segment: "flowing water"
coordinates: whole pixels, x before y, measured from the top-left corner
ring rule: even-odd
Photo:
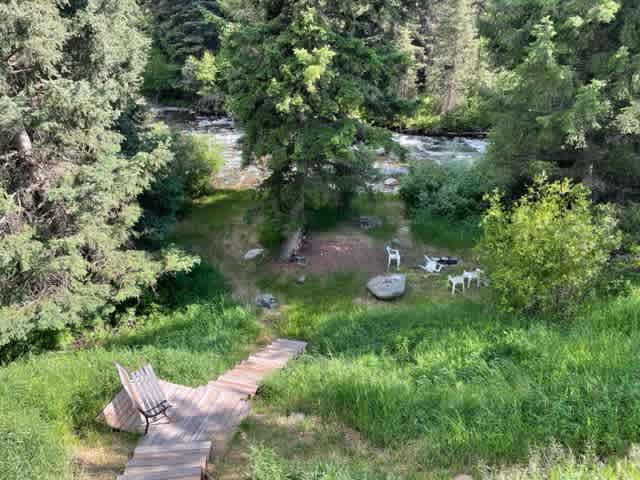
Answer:
[[[223,117],[199,116],[186,109],[167,107],[158,107],[153,110],[157,119],[166,122],[172,129],[186,132],[203,134],[209,137],[211,142],[220,145],[224,159],[224,164],[214,179],[214,186],[218,188],[235,189],[255,188],[269,175],[264,165],[255,165],[243,166],[241,148],[238,142],[243,134],[234,124],[232,119]],[[394,140],[408,151],[408,161],[433,161],[442,165],[471,165],[485,154],[488,144],[486,140],[463,137],[450,138],[402,134],[394,134]],[[389,192],[397,191],[396,177],[407,174],[409,165],[381,152],[378,160],[375,165],[382,178],[380,182],[372,186],[375,190]]]

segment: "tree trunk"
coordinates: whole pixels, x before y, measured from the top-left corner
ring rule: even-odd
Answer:
[[[23,156],[27,156],[31,155],[32,151],[32,142],[28,134],[25,129],[22,129],[14,138],[13,142],[16,149]]]

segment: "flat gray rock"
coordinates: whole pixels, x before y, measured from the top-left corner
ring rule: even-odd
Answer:
[[[257,259],[257,258],[262,256],[264,253],[264,249],[260,248],[256,248],[256,249],[249,250],[244,256],[244,260],[248,261]]]
[[[400,274],[396,274],[392,275],[383,275],[375,277],[368,282],[367,288],[372,295],[381,300],[392,300],[403,296],[406,290],[406,275]]]

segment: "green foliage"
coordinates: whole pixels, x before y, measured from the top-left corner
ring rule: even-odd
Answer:
[[[167,144],[159,143],[152,148],[122,153],[123,135],[115,129],[124,112],[136,106],[149,42],[139,29],[143,23],[140,10],[135,0],[126,0],[99,5],[95,2],[59,2],[55,0],[12,2],[0,4],[0,27],[3,41],[0,45],[0,102],[11,113],[4,121],[0,148],[0,261],[0,346],[27,341],[39,332],[53,332],[90,325],[98,318],[108,316],[117,304],[141,297],[162,275],[190,268],[194,260],[170,248],[151,253],[133,249],[134,227],[142,213],[137,199],[152,184],[154,177],[171,159]]]
[[[351,8],[356,2],[342,2],[329,5],[313,1],[278,2],[263,0],[257,3],[261,12],[259,20],[243,23],[230,31],[225,43],[224,57],[229,60],[228,90],[232,110],[239,120],[245,132],[243,147],[246,161],[268,156],[272,174],[264,186],[265,208],[273,211],[272,217],[284,220],[281,225],[282,232],[303,222],[305,209],[331,206],[338,210],[344,210],[355,192],[371,172],[373,157],[370,146],[391,143],[390,133],[372,126],[373,122],[385,123],[401,112],[404,104],[394,94],[394,83],[407,67],[407,58],[395,49],[385,19],[390,17],[394,8],[383,4],[377,11],[363,6],[362,14],[354,18]]]
[[[178,295],[173,297],[175,310],[156,304],[149,316],[132,318],[132,327],[122,327],[118,333],[105,332],[95,337],[98,346],[75,352],[50,353],[21,360],[0,368],[0,449],[3,453],[0,459],[0,479],[33,478],[56,480],[76,478],[72,461],[73,450],[96,426],[94,418],[104,406],[122,387],[112,364],[116,361],[133,368],[150,361],[162,379],[193,386],[205,383],[230,367],[243,356],[246,346],[253,343],[259,332],[259,327],[253,315],[224,298],[218,274],[209,269],[201,269],[195,277],[184,278],[184,284],[217,285],[217,289],[200,289],[201,295],[194,295],[184,288],[178,288]],[[171,291],[171,284],[163,287]]]
[[[579,455],[593,447],[598,457],[625,453],[628,446],[636,441],[639,424],[636,391],[640,386],[638,365],[628,360],[638,355],[640,342],[640,297],[637,291],[625,297],[579,311],[575,322],[560,324],[541,318],[528,321],[513,315],[502,317],[492,307],[466,302],[452,304],[434,303],[394,308],[353,307],[324,315],[309,336],[311,352],[295,364],[287,374],[270,379],[265,389],[266,401],[284,411],[306,413],[344,422],[377,444],[409,448],[424,468],[442,467],[458,471],[478,463],[507,464],[526,460],[532,447],[550,444],[554,439]]]
[[[469,93],[459,102],[457,106],[441,116],[440,127],[449,132],[469,132],[478,130],[483,131],[487,131],[492,125],[490,120],[490,116],[482,96],[478,93],[473,94]]]
[[[150,51],[144,74],[143,92],[148,96],[155,97],[156,101],[167,99],[171,99],[179,96],[179,90],[181,78],[181,69],[179,65],[171,61],[159,48],[154,46]]]
[[[479,247],[482,263],[488,274],[499,306],[509,311],[573,313],[575,305],[588,294],[595,279],[599,276],[608,260],[611,252],[619,246],[620,239],[613,210],[607,205],[592,206],[589,196],[590,192],[581,184],[572,184],[569,180],[548,183],[545,176],[539,176],[527,193],[510,209],[505,208],[499,193],[492,194],[488,198],[490,205],[483,219],[483,237]]]
[[[637,108],[640,90],[637,74],[640,58],[638,31],[640,23],[640,6],[635,2],[623,2],[611,0],[593,0],[582,2],[523,0],[515,3],[511,0],[493,0],[489,5],[482,23],[482,30],[495,63],[503,71],[491,107],[496,126],[492,136],[491,156],[495,162],[510,169],[515,177],[532,178],[542,167],[548,171],[560,170],[567,175],[586,179],[599,189],[598,193],[613,196],[622,188],[637,185],[640,173],[633,158],[637,157],[640,136]]]
[[[172,230],[179,216],[183,214],[193,200],[211,192],[211,182],[214,175],[223,163],[223,159],[220,146],[213,144],[207,136],[198,134],[172,134],[165,124],[156,124],[146,133],[145,142],[153,144],[164,143],[169,145],[172,154],[171,159],[157,176],[149,190],[142,195],[140,200],[144,212],[137,229],[142,233],[142,239],[160,246]]]
[[[426,245],[443,248],[452,253],[461,255],[470,253],[481,237],[480,220],[480,216],[471,216],[464,219],[454,220],[432,214],[427,210],[418,210],[412,215],[411,222],[411,230],[413,236]]]
[[[419,100],[419,104],[415,111],[411,116],[399,119],[399,126],[404,129],[422,131],[432,129],[440,123],[440,117],[437,112],[432,98],[428,96],[422,96]]]
[[[622,233],[622,247],[627,251],[631,251],[633,247],[640,246],[640,203],[634,202],[628,202],[628,203],[620,207],[619,216],[619,226]]]
[[[403,178],[400,191],[401,196],[414,215],[426,215],[434,217],[444,217],[453,221],[459,221],[479,215],[485,207],[484,195],[493,189],[499,181],[483,162],[470,167],[466,166],[442,166],[434,162],[420,162],[411,166],[409,174]]]

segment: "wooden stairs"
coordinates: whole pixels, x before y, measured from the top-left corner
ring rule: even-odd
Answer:
[[[268,346],[258,351],[232,369],[205,385],[195,388],[191,388],[160,381],[160,385],[173,407],[169,411],[172,422],[161,421],[152,425],[147,435],[141,438],[123,473],[117,480],[200,480],[204,478],[209,461],[223,454],[239,425],[250,412],[249,399],[256,394],[264,379],[272,373],[284,367],[287,363],[305,350],[306,342],[283,339],[277,339]],[[138,432],[144,423],[125,393],[121,392],[101,413],[99,420],[117,429]]]

